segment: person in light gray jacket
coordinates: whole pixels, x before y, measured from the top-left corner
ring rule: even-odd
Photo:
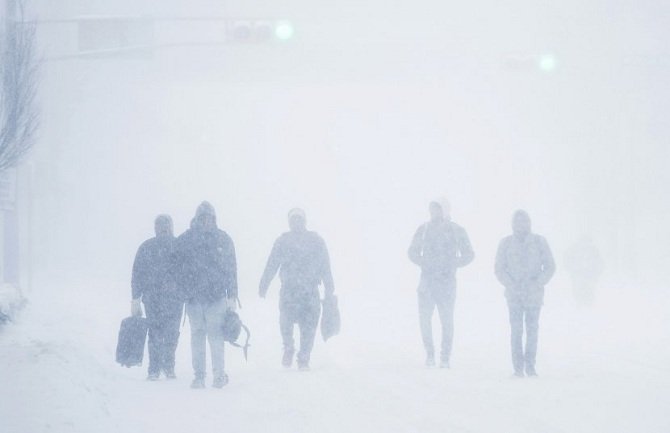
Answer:
[[[544,297],[544,287],[551,279],[555,271],[555,265],[551,250],[545,238],[531,232],[531,219],[525,210],[518,210],[513,215],[512,224],[513,234],[502,239],[498,248],[495,264],[495,275],[504,287],[508,306],[511,329],[511,350],[514,373],[516,377],[524,377],[524,373],[529,376],[537,376],[535,369],[540,313]],[[525,323],[526,337],[525,351],[522,343]]]
[[[470,263],[474,258],[474,253],[465,229],[450,220],[450,208],[447,200],[441,199],[429,204],[430,220],[418,227],[408,251],[409,259],[421,268],[421,273],[418,291],[419,317],[421,333],[426,354],[426,366],[431,367],[435,366],[435,357],[432,332],[432,319],[434,311],[437,307],[442,327],[442,334],[440,368],[449,368],[453,336],[453,317],[456,292],[456,270]]]
[[[280,328],[284,349],[282,364],[285,368],[290,368],[295,354],[294,327],[298,325],[300,332],[300,349],[297,354],[298,368],[303,371],[309,370],[309,364],[321,310],[319,286],[323,282],[325,299],[335,295],[329,256],[325,241],[315,232],[307,230],[305,213],[302,209],[294,208],[287,214],[290,230],[279,237],[274,244],[259,285],[259,296],[265,298],[272,280],[278,272],[281,280],[280,299]]]

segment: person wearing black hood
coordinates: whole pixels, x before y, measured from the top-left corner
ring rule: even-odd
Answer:
[[[435,367],[435,356],[432,332],[432,318],[437,308],[442,328],[440,368],[449,368],[453,337],[453,320],[456,291],[456,273],[459,268],[468,265],[474,258],[474,253],[465,229],[451,220],[449,203],[446,199],[442,198],[429,203],[430,220],[418,227],[408,251],[409,259],[421,268],[420,282],[418,288],[418,298],[420,329],[426,354],[426,367]]]
[[[204,201],[198,207],[189,229],[176,239],[175,265],[177,270],[177,280],[186,302],[186,309],[191,329],[191,346],[194,377],[191,388],[201,388],[205,387],[206,365],[206,341],[209,341],[213,376],[212,387],[221,388],[229,382],[224,369],[224,339],[222,327],[225,313],[227,309],[235,310],[238,297],[236,256],[233,241],[226,233],[217,227],[215,209],[209,202]]]
[[[511,330],[511,352],[515,377],[524,377],[524,368],[526,376],[538,376],[535,368],[538,336],[540,311],[543,304],[544,287],[551,279],[555,271],[555,265],[552,253],[545,238],[531,232],[531,219],[525,210],[517,210],[513,216],[512,222],[513,234],[502,239],[498,248],[495,264],[495,276],[505,288],[505,295],[508,305]],[[526,338],[525,351],[522,343],[525,323]]]
[[[300,349],[297,354],[298,368],[303,371],[309,370],[309,363],[321,311],[320,298],[318,287],[323,282],[326,298],[334,295],[334,286],[327,247],[323,239],[315,232],[306,230],[306,215],[302,209],[295,208],[289,212],[288,219],[290,230],[279,237],[274,244],[259,285],[259,295],[265,299],[271,281],[279,270],[281,283],[280,296],[280,329],[284,347],[282,365],[286,368],[291,368],[295,351],[293,332],[296,323],[300,329]]]
[[[173,224],[169,215],[159,215],[155,220],[155,237],[146,241],[139,247],[135,259],[132,272],[132,295],[131,314],[135,316],[142,316],[140,301],[144,304],[148,326],[148,341],[149,355],[148,380],[158,380],[161,372],[169,379],[175,379],[175,355],[179,334],[179,324],[182,315],[183,301],[176,288],[176,284],[171,271],[172,257],[174,245]]]

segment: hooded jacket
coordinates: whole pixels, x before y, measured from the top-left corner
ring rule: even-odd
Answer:
[[[190,302],[203,303],[213,303],[225,297],[235,299],[238,295],[236,255],[234,245],[230,236],[216,226],[216,221],[213,207],[204,201],[198,209],[189,229],[177,238],[175,249],[175,266],[179,287],[185,299]],[[208,227],[203,224],[200,217],[205,214],[213,216],[214,224]]]
[[[430,221],[420,226],[417,230],[408,251],[408,255],[411,261],[421,267],[421,279],[419,290],[427,290],[442,287],[448,289],[454,288],[456,284],[455,278],[457,269],[470,263],[474,258],[474,253],[465,229],[447,219],[439,221]]]
[[[530,305],[541,305],[543,301],[544,287],[551,279],[555,271],[555,265],[552,253],[545,238],[532,232],[523,237],[514,235],[503,238],[499,245],[495,263],[495,273],[497,278],[505,288],[505,296],[511,301],[517,301],[526,303]]]

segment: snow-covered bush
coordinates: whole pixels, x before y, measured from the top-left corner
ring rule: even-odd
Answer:
[[[26,300],[21,294],[20,290],[12,285],[4,284],[0,286],[0,324],[3,324],[14,319],[21,307],[25,304]]]

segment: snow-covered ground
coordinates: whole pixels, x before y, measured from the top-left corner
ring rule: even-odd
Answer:
[[[177,381],[146,382],[146,368],[122,368],[113,361],[119,323],[129,308],[123,286],[95,284],[68,289],[34,291],[18,322],[0,329],[0,433],[81,432],[385,432],[670,432],[670,328],[667,297],[657,298],[643,291],[614,291],[593,310],[576,310],[565,296],[549,294],[542,318],[537,379],[511,380],[505,305],[500,294],[461,290],[457,303],[456,336],[452,367],[448,370],[423,368],[413,292],[396,292],[384,297],[355,293],[341,294],[343,333],[326,344],[319,340],[315,348],[311,372],[285,371],[279,366],[280,344],[277,326],[276,293],[264,302],[247,293],[242,314],[254,333],[249,361],[245,363],[239,349],[227,348],[227,369],[232,381],[223,389],[191,390],[188,321],[183,329],[177,356]]]

